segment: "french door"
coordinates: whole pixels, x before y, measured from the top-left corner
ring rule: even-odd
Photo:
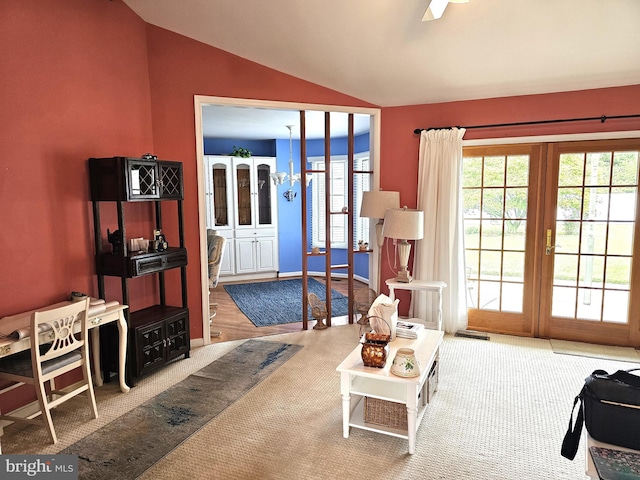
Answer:
[[[545,196],[542,260],[542,269],[540,330],[541,336],[615,345],[640,345],[640,320],[638,299],[640,290],[640,236],[638,216],[638,172],[640,141],[566,143],[550,145],[545,184],[553,187]]]
[[[640,264],[640,242],[634,240],[640,235],[638,177],[640,140],[627,140],[465,148],[463,167],[463,199],[469,318],[469,327],[479,330],[620,345],[640,345]]]
[[[463,197],[465,250],[469,328],[478,330],[521,335],[534,335],[537,305],[535,286],[535,250],[540,193],[540,176],[542,164],[542,147],[538,145],[509,145],[509,146],[465,148],[463,157],[462,192]]]

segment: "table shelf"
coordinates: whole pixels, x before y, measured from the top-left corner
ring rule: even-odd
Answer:
[[[364,422],[364,398],[362,397],[357,402],[350,416],[349,426],[361,429],[389,435],[404,439],[408,439],[409,437],[407,429],[402,429],[387,427],[381,425]],[[418,418],[417,424],[418,426],[423,415],[419,415]],[[424,412],[424,407],[421,412]]]

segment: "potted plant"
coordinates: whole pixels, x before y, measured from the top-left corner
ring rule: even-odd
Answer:
[[[238,157],[247,158],[251,157],[252,152],[245,148],[234,146],[233,145],[233,150],[230,155],[233,156]]]

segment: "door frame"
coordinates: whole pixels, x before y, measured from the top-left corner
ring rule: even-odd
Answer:
[[[379,173],[380,169],[380,141],[381,109],[377,108],[359,107],[275,101],[200,95],[194,95],[195,134],[197,179],[198,213],[200,249],[201,305],[203,326],[202,341],[204,345],[212,343],[209,333],[209,299],[207,259],[206,226],[205,180],[204,163],[204,146],[202,108],[207,105],[261,108],[276,110],[309,110],[326,112],[349,113],[370,115],[371,119],[370,134],[370,154],[373,164],[373,170],[372,189],[379,189],[380,183]],[[373,254],[369,256],[369,284],[378,285],[377,272],[373,259],[377,259],[377,254],[375,246]]]

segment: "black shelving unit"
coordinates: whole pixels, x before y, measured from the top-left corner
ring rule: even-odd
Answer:
[[[190,350],[189,315],[187,304],[186,267],[188,259],[184,241],[182,163],[151,158],[110,157],[108,158],[89,158],[90,181],[94,220],[94,232],[99,296],[105,300],[105,276],[120,277],[123,304],[129,305],[129,282],[139,276],[154,275],[158,277],[160,303],[137,311],[124,311],[129,329],[127,363],[128,383],[133,386],[134,378],[157,368],[182,355],[188,359]],[[162,204],[166,201],[177,201],[179,236],[179,245],[159,249],[147,253],[129,252],[126,232],[125,207],[126,202],[153,202],[155,206],[155,229],[162,231]],[[100,215],[101,205],[105,202],[116,203],[118,230],[112,233],[112,248],[104,246]],[[164,271],[179,268],[181,273],[182,306],[173,306],[166,304]],[[113,349],[102,347],[105,382],[109,380],[111,360],[109,354]],[[101,332],[101,337],[109,343],[109,332]]]

